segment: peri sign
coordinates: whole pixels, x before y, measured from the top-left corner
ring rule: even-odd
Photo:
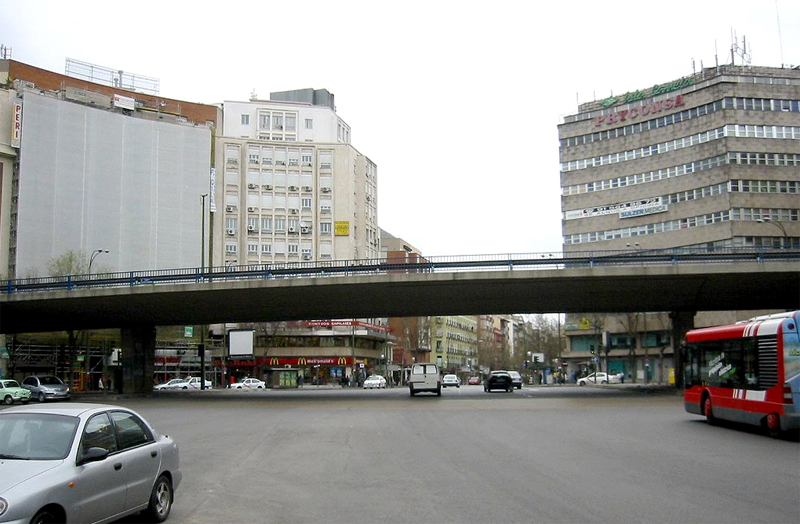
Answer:
[[[12,147],[19,148],[21,144],[21,137],[22,131],[21,127],[22,113],[22,104],[18,102],[14,102],[13,119],[12,127],[11,144]]]

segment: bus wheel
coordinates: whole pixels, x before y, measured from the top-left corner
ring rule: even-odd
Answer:
[[[708,423],[711,425],[716,425],[716,421],[713,415],[713,410],[711,401],[710,396],[706,396],[704,402],[703,401],[704,414]]]
[[[780,419],[779,415],[776,413],[769,413],[766,418],[766,424],[768,433],[771,437],[775,438],[780,437],[781,434]]]

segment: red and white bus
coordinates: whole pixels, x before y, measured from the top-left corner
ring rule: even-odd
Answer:
[[[773,435],[800,428],[800,329],[798,325],[800,310],[758,317],[731,325],[691,330],[687,333],[684,348],[684,404],[687,412],[704,416],[712,424],[718,419],[763,426]]]

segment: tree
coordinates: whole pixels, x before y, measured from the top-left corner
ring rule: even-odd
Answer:
[[[605,323],[605,315],[603,314],[596,313],[591,315],[590,322],[597,341],[596,348],[597,346],[597,356],[599,357],[601,349],[605,352],[606,362],[606,372],[608,368],[608,355],[611,347],[604,347],[602,334],[603,334]],[[602,365],[597,365],[597,371],[602,371]]]
[[[89,263],[88,258],[83,252],[78,252],[69,250],[60,256],[52,259],[48,262],[48,272],[50,276],[62,276],[88,273],[88,267]]]
[[[628,336],[631,342],[629,345],[629,352],[628,356],[629,360],[629,368],[631,371],[632,380],[635,384],[637,380],[636,361],[636,339],[638,334],[640,313],[625,313],[625,316],[621,317],[620,321]]]
[[[62,276],[88,273],[88,261],[85,253],[69,250],[60,256],[52,259],[48,262],[48,271],[50,276]],[[67,331],[68,336],[69,358],[69,371],[68,384],[72,385],[75,358],[79,342],[82,332],[76,332],[72,330]]]

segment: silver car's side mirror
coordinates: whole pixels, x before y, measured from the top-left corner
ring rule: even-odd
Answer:
[[[84,453],[79,460],[77,465],[81,465],[93,462],[105,460],[109,454],[108,450],[98,447],[91,447]]]

